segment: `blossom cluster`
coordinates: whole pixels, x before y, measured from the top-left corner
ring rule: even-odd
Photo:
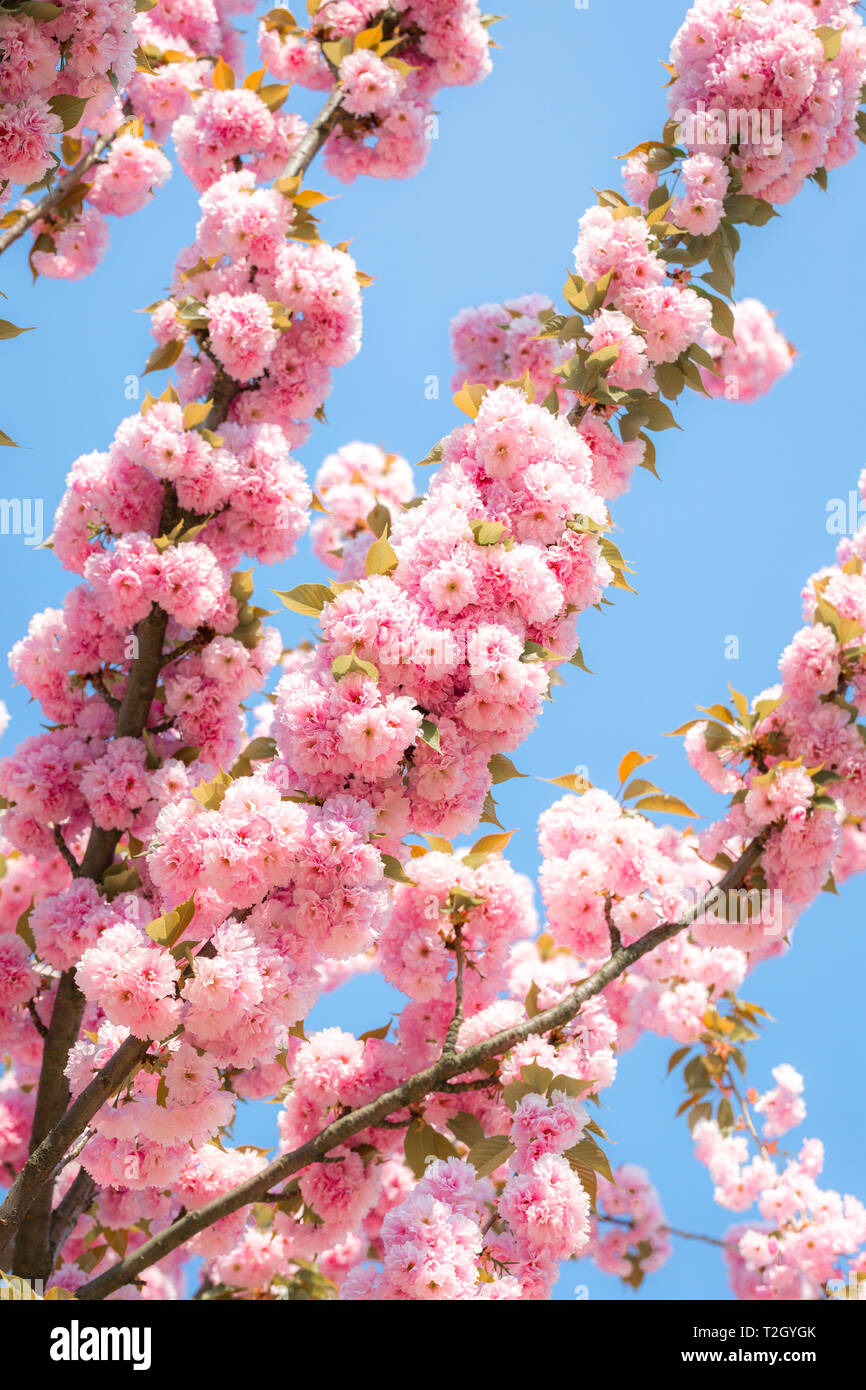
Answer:
[[[724,0],[696,0],[673,42],[670,58],[672,77],[668,99],[676,139],[696,158],[726,159],[741,178],[743,191],[774,203],[788,203],[801,189],[806,179],[852,160],[857,148],[857,115],[866,68],[866,36],[858,9],[844,0],[824,0],[809,5],[799,0],[745,0],[733,8]],[[696,216],[695,231],[714,230]]]
[[[790,369],[793,351],[776,326],[772,315],[759,301],[750,298],[732,305],[733,339],[712,328],[709,304],[687,286],[665,281],[668,271],[651,244],[646,224],[634,217],[616,220],[608,208],[590,209],[581,221],[581,239],[574,251],[582,278],[598,280],[612,271],[606,302],[572,332],[580,350],[589,355],[613,348],[615,359],[606,374],[606,384],[620,392],[658,393],[655,365],[673,362],[694,345],[703,353],[695,384],[711,395],[748,402],[764,394]],[[461,310],[451,323],[452,348],[457,366],[452,385],[457,389],[470,382],[491,388],[528,380],[539,399],[562,416],[575,421],[592,455],[592,479],[595,490],[607,501],[626,492],[635,467],[648,464],[647,437],[627,438],[614,431],[616,418],[610,406],[583,411],[579,394],[569,388],[569,347],[562,338],[548,334],[545,327],[556,320],[552,301],[540,294]],[[652,287],[654,294],[634,288],[644,283]]]
[[[696,841],[669,826],[657,827],[645,815],[627,810],[607,792],[592,788],[579,796],[566,795],[540,816],[539,844],[542,855],[540,882],[549,931],[556,946],[570,951],[591,971],[609,955],[611,927],[627,945],[658,925],[677,921],[702,900],[721,875],[720,868],[701,859]],[[644,1029],[683,1043],[695,1041],[704,1029],[704,1015],[712,1000],[739,986],[749,968],[743,941],[751,935],[755,951],[770,953],[777,947],[780,928],[771,915],[733,928],[710,907],[691,926],[692,941],[679,934],[628,970],[605,994],[612,1017],[618,1022],[620,1046],[632,1045]],[[737,944],[714,941],[719,922]]]
[[[693,1128],[696,1158],[707,1167],[715,1189],[715,1200],[730,1211],[745,1212],[757,1205],[758,1219],[731,1228],[725,1238],[725,1259],[731,1284],[737,1298],[752,1300],[810,1300],[824,1297],[829,1282],[866,1268],[866,1208],[857,1198],[821,1187],[818,1181],[824,1162],[824,1147],[819,1139],[805,1139],[797,1154],[780,1163],[776,1145],[758,1142],[758,1151],[752,1157],[748,1132],[722,1133],[714,1121],[701,1118]],[[754,1108],[765,1115],[764,1136],[782,1135],[804,1119],[805,1107],[800,1098],[803,1080],[788,1064],[773,1069],[777,1087],[762,1096],[754,1097]]]
[[[634,1164],[623,1164],[614,1169],[610,1180],[601,1175],[598,1182],[598,1200],[603,1213],[591,1221],[591,1242],[588,1252],[602,1271],[617,1275],[633,1287],[638,1287],[644,1276],[659,1270],[672,1254],[672,1244],[659,1194],[645,1170]]]
[[[190,108],[203,89],[212,85],[215,65],[223,53],[241,60],[240,36],[230,17],[247,6],[247,0],[206,0],[191,6],[161,0],[140,14],[130,0],[102,0],[96,5],[74,0],[53,17],[35,17],[19,12],[0,19],[0,53],[5,88],[16,100],[0,107],[0,179],[8,180],[7,193],[13,184],[49,186],[45,213],[32,224],[32,271],[51,278],[78,279],[91,273],[106,252],[109,236],[106,216],[125,216],[140,210],[169,177],[172,165],[160,146],[171,130],[164,111],[167,102],[173,117]],[[33,206],[26,198],[7,214],[5,224],[12,225]],[[53,177],[64,178],[62,198],[50,196]],[[70,171],[82,166],[77,181]]]
[[[465,309],[453,318],[450,325],[452,353],[457,368],[451,382],[456,392],[467,382],[483,384],[492,387],[521,379],[529,373],[539,399],[544,399],[559,382],[554,372],[567,358],[564,348],[553,340],[540,337],[539,323],[542,315],[553,311],[553,302],[543,294],[530,294],[498,304],[489,303]]]
[[[308,423],[329,395],[332,369],[351,360],[359,350],[361,333],[361,294],[355,263],[345,251],[321,241],[290,240],[296,209],[291,197],[273,188],[257,188],[255,171],[247,168],[219,175],[200,197],[202,214],[194,243],[178,257],[171,297],[152,306],[152,331],[162,352],[177,363],[179,397],[186,405],[211,389],[220,372],[243,386],[255,380],[255,389],[237,393],[229,409],[226,438],[231,439],[233,429],[282,431],[291,446],[300,445],[309,435]],[[210,488],[202,487],[199,510],[211,509]],[[272,502],[263,496],[256,507],[264,521]]]
[[[786,932],[822,888],[862,870],[866,862],[866,843],[859,823],[865,808],[866,749],[857,720],[866,675],[861,634],[866,630],[866,581],[863,574],[866,528],[839,541],[836,564],[816,572],[803,589],[805,623],[779,658],[780,682],[733,712],[716,706],[717,719],[694,721],[686,736],[686,751],[697,771],[715,790],[733,794],[729,812],[700,836],[701,852],[707,860],[732,852],[755,835],[767,836],[761,864],[767,885],[781,901],[780,918]],[[750,950],[750,939],[737,928],[713,927],[713,939],[737,940]],[[860,480],[861,493],[866,496],[866,474]]]
[[[45,14],[5,11],[0,18],[0,65],[2,69],[2,101],[0,105],[0,182],[24,185],[39,183],[55,164],[54,143],[63,128],[64,98],[77,99],[91,126],[116,102],[116,88],[127,83],[133,70],[135,0],[71,0]]]
[[[92,272],[108,248],[107,215],[123,216],[139,210],[170,175],[170,162],[159,145],[171,138],[180,166],[200,191],[245,162],[261,183],[277,178],[308,127],[299,115],[281,109],[292,82],[325,90],[340,84],[339,118],[327,144],[326,163],[345,182],[364,172],[381,178],[414,175],[424,162],[434,134],[433,98],[439,88],[481,81],[490,70],[488,35],[475,0],[417,0],[398,9],[395,34],[382,38],[382,3],[320,4],[308,30],[299,29],[288,10],[273,10],[260,24],[261,57],[273,81],[263,82],[264,70],[236,90],[233,69],[244,62],[243,38],[232,18],[251,7],[250,0],[204,0],[182,5],[160,0],[137,14],[131,0],[103,0],[95,7],[77,0],[49,18],[15,12],[0,19],[0,44],[5,100],[0,106],[0,183],[33,186],[63,167],[54,146],[61,133],[65,175],[82,160],[91,164],[33,224],[32,266],[36,274],[74,280]],[[14,220],[31,211],[26,198],[8,216]]]
[[[286,675],[279,686],[274,731],[287,779],[308,795],[322,796],[345,788],[373,802],[384,833],[399,836],[408,828],[447,835],[469,831],[477,823],[492,782],[490,758],[514,749],[532,728],[549,684],[544,660],[568,658],[576,651],[575,615],[597,601],[613,576],[597,535],[576,520],[589,515],[600,529],[607,513],[592,487],[590,448],[566,420],[528,401],[521,390],[503,385],[485,396],[472,423],[453,432],[442,444],[442,464],[422,503],[395,516],[391,533],[368,551],[366,577],[328,596],[321,615],[323,640],[306,667]]]
[[[376,445],[354,442],[343,446],[325,458],[314,479],[315,496],[323,503],[326,515],[314,519],[310,533],[313,551],[324,564],[338,572],[342,581],[358,579],[364,576],[366,554],[375,537],[369,518],[376,508],[385,508],[380,519],[386,524],[416,495],[413,469],[402,456],[386,452]]]
[[[794,350],[776,326],[773,316],[760,301],[751,298],[738,301],[733,307],[734,325],[734,339],[725,338],[711,330],[707,336],[706,347],[713,361],[712,370],[702,369],[701,373],[703,384],[709,395],[746,402],[752,401],[768,392],[791,368]]]
[[[328,171],[347,184],[360,175],[387,178],[412,176],[422,168],[435,132],[434,96],[444,87],[477,83],[491,71],[487,25],[475,0],[404,0],[388,8],[388,33],[384,33],[382,0],[328,0],[317,7],[308,29],[301,29],[287,10],[272,10],[259,25],[260,58],[277,80],[326,91],[338,80],[341,90],[340,113],[324,154]]]
[[[583,1105],[557,1090],[547,1097],[531,1092],[514,1108],[511,1133],[511,1159],[496,1189],[488,1178],[479,1180],[472,1162],[455,1158],[430,1162],[423,1176],[382,1221],[380,1236],[382,1274],[363,1264],[355,1265],[342,1284],[341,1297],[346,1300],[511,1300],[546,1297],[556,1275],[558,1261],[582,1254],[589,1242],[589,1197],[564,1153],[581,1139],[588,1117]]]

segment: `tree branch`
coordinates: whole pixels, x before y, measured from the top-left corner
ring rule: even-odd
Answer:
[[[80,1028],[86,1002],[74,982],[74,971],[66,971],[61,980],[44,1047],[29,1158],[0,1208],[0,1257],[17,1232],[14,1271],[28,1278],[46,1278],[50,1267],[49,1235],[54,1171],[68,1149],[116,1087],[115,1072],[126,1072],[146,1053],[149,1043],[129,1037],[104,1069],[70,1107],[64,1068]],[[140,737],[147,725],[160,674],[168,616],[156,604],[134,629],[138,647],[116,715],[115,737]],[[302,174],[326,141],[339,115],[342,87],[338,81],[283,171],[284,178]],[[112,141],[112,137],[101,137],[32,213],[26,213],[0,239],[0,254],[34,222],[51,210]],[[122,832],[92,826],[78,875],[100,883],[111,864]],[[212,407],[202,426],[215,431],[225,421],[241,385],[219,367],[211,393]],[[177,522],[179,509],[174,489],[167,484],[158,533],[167,534]],[[30,1212],[26,1226],[20,1225],[25,1212]]]
[[[61,1119],[69,1101],[69,1089],[65,1074],[65,1068],[69,1052],[77,1039],[85,1001],[75,982],[73,970],[65,970],[60,977],[50,1024],[43,1045],[42,1061],[30,1144],[31,1152],[39,1147]],[[30,1208],[30,1219],[20,1227],[16,1240],[13,1267],[15,1273],[29,1279],[46,1278],[50,1268],[49,1235],[53,1187],[51,1183],[45,1183],[35,1195]]]
[[[327,140],[333,129],[341,110],[343,89],[338,80],[321,109],[308,128],[301,142],[284,167],[281,177],[286,178],[296,177],[304,172],[312,160]]]
[[[32,1214],[25,1223],[23,1219],[42,1199],[42,1194],[48,1192],[49,1212],[52,1189],[51,1179],[68,1150],[80,1136],[103,1105],[125,1080],[145,1059],[150,1043],[130,1036],[120,1046],[107,1063],[72,1103],[50,1131],[42,1136],[10,1189],[0,1211],[0,1260],[19,1226],[22,1233],[35,1225]],[[16,1263],[18,1259],[18,1242],[16,1242]]]
[[[108,136],[99,136],[90,151],[81,158],[33,208],[26,210],[18,208],[12,211],[20,213],[13,224],[0,233],[0,255],[19,239],[27,229],[46,216],[56,207],[75,186],[83,174],[96,163],[118,134],[116,130]]]
[[[261,1201],[271,1189],[368,1128],[375,1128],[380,1120],[438,1090],[451,1078],[472,1072],[528,1038],[560,1028],[574,1019],[583,1005],[649,952],[689,927],[710,906],[719,890],[725,892],[741,886],[751,868],[758,863],[770,827],[750,843],[722,879],[677,922],[659,924],[636,942],[615,949],[607,961],[554,1006],[452,1056],[442,1055],[434,1064],[365,1105],[340,1116],[305,1144],[273,1161],[258,1174],[226,1194],[185,1215],[77,1291],[78,1299],[98,1300],[135,1280],[144,1270],[217,1221],[251,1203]]]
[[[13,1272],[29,1279],[46,1279],[51,1267],[50,1234],[54,1168],[119,1081],[103,1090],[98,1077],[69,1108],[70,1093],[64,1071],[70,1051],[78,1037],[86,1003],[70,968],[61,975],[56,1000],[44,1044],[29,1157],[0,1210],[0,1254],[8,1244],[8,1231],[18,1229],[13,1264]],[[168,615],[155,604],[136,627],[137,653],[131,664],[124,694],[116,715],[114,737],[140,737],[147,725],[160,674]],[[72,871],[79,877],[87,877],[99,884],[112,862],[121,833],[92,825],[83,861]],[[175,524],[178,508],[174,487],[166,485],[159,532],[164,534]],[[128,1045],[131,1057],[150,1044],[128,1038],[103,1071],[109,1079],[115,1076],[114,1062]],[[233,396],[224,390],[219,407],[227,412]],[[27,1223],[20,1222],[25,1210],[29,1213]],[[234,382],[234,394],[241,388]]]
[[[43,1141],[35,1148],[13,1183],[0,1210],[0,1263],[17,1230],[41,1189],[55,1178],[62,1167],[64,1159],[79,1152],[83,1146],[73,1148],[91,1121],[113,1093],[134,1076],[146,1058],[151,1042],[129,1035],[108,1061],[79,1094]],[[197,954],[204,957],[212,956],[215,948],[207,941]]]
[[[96,1184],[89,1174],[82,1168],[78,1173],[69,1189],[53,1211],[50,1228],[50,1253],[53,1260],[74,1228],[80,1216],[91,1203],[96,1193]]]

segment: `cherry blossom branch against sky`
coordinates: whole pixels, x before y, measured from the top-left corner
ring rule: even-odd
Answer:
[[[581,395],[584,399],[580,404],[581,414],[587,414],[588,409],[595,409],[595,406],[589,406],[588,402],[595,400],[596,404],[601,403],[603,399],[599,394],[599,377],[604,374],[596,370],[593,378],[592,375],[592,368],[604,367],[607,368],[607,377],[613,386],[613,371],[609,368],[622,368],[627,365],[619,362],[621,354],[618,351],[614,357],[610,353],[603,362],[589,363],[588,357],[595,355],[585,353],[583,358],[578,352],[578,357],[577,366],[571,365],[570,370],[574,373],[573,377],[570,377],[569,388],[578,393],[578,401]],[[477,439],[479,446],[484,445],[485,439],[485,430],[492,421],[488,419],[489,414],[487,403],[481,395],[476,399],[471,395],[467,398],[473,408],[467,412],[479,417],[473,428],[474,433],[470,431],[467,437],[469,439]],[[368,666],[379,660],[378,652],[365,653],[347,652],[343,652],[340,648],[335,648],[336,654],[334,657],[334,674],[339,674],[336,670],[336,665],[340,662],[353,662],[353,660],[360,660],[361,665],[360,670],[364,670],[363,663],[367,662]],[[595,517],[595,530],[594,525],[585,523],[581,525],[580,530],[581,539],[578,543],[591,551],[596,542],[594,538],[601,518]],[[346,602],[339,600],[339,603],[335,603],[334,610],[328,609],[328,613],[324,615],[328,625],[328,638],[330,642],[334,639],[335,627],[333,613],[337,613],[341,614],[341,620],[346,611],[346,606],[355,600],[349,598]],[[384,570],[379,569],[377,574],[381,575],[389,572],[392,568],[388,554],[389,547],[381,536],[377,542],[378,550],[374,548],[377,559],[385,559]],[[630,401],[630,412],[636,417],[644,416],[648,407],[642,405],[642,396],[631,396]],[[498,535],[490,535],[485,532],[483,540],[480,533],[476,539],[478,546],[487,546],[491,545],[495,546],[502,538],[505,532],[501,531]],[[443,719],[438,721],[442,726],[440,731],[434,722],[434,733],[430,734],[430,730],[425,731],[425,738],[429,739],[434,737],[439,740],[439,735],[444,734],[447,739],[449,735],[448,727]],[[587,291],[584,284],[572,284],[570,292],[580,300],[580,296],[584,296]],[[595,278],[603,279],[603,266],[592,270],[592,274],[587,276],[587,282],[590,278],[595,283]],[[425,760],[430,760],[430,755],[418,744],[417,757],[421,764]],[[794,778],[791,789],[798,796],[802,794],[805,784],[802,785]],[[395,555],[398,555],[403,546],[406,542],[406,537],[398,537],[395,537],[396,550]],[[667,383],[670,388],[677,385],[676,379],[671,376],[671,371],[662,374]],[[619,210],[623,203],[617,202],[616,195],[612,199],[607,199],[607,206],[614,208],[614,211]],[[619,221],[627,221],[638,222],[638,218],[633,215],[631,210],[628,210]],[[509,399],[509,409],[520,410],[524,409],[524,405],[515,401],[513,405],[511,399],[506,397],[498,399]],[[287,710],[291,715],[292,703],[291,699],[285,698],[281,709]],[[395,585],[390,581],[385,581],[385,585],[384,592],[395,592]],[[449,453],[449,464],[453,464],[457,459],[456,453]],[[496,460],[496,467],[502,467],[503,463],[507,464],[507,452],[505,459]],[[544,651],[545,641],[540,642],[535,642],[535,645],[541,646],[542,652],[537,654],[544,656]],[[542,634],[542,632],[533,632],[532,639],[539,637],[545,638],[547,634]],[[621,385],[613,387],[617,389],[628,392],[629,387]],[[683,296],[683,304],[687,303],[693,307],[692,300],[688,300],[688,296]],[[645,369],[638,363],[632,363],[631,368],[638,367],[641,371]],[[612,556],[616,561],[616,553],[611,550],[607,550],[607,555]],[[660,203],[656,203],[652,211],[656,211],[664,205]],[[553,635],[550,635],[549,644],[551,649],[555,644],[553,641]],[[602,345],[598,348],[602,353],[606,351],[606,347],[611,345]],[[749,805],[749,815],[752,815],[753,809],[753,801]],[[739,827],[735,824],[729,828],[732,831],[737,831]],[[493,397],[492,395],[488,405],[493,409]],[[104,689],[108,689],[105,681],[100,681]],[[675,321],[672,327],[680,329],[681,325],[677,325]],[[670,242],[666,249],[676,249],[676,247],[670,247]],[[594,518],[589,517],[589,523],[594,522]],[[335,654],[328,651],[328,658]],[[342,670],[338,672],[342,676],[346,672]],[[232,901],[231,894],[229,894],[228,902]],[[423,708],[427,705],[427,701],[423,701]],[[667,361],[668,366],[673,366],[668,359]],[[612,217],[613,222],[617,221],[617,217]],[[742,209],[742,204],[737,204],[738,208]],[[603,385],[601,389],[607,389],[607,385]],[[683,373],[685,376],[685,366],[682,367]],[[809,795],[813,788],[808,787]],[[497,523],[491,523],[495,529]],[[617,570],[616,563],[612,569]],[[616,313],[620,313],[620,309],[616,309]],[[559,329],[557,329],[557,336],[559,336]],[[638,407],[632,411],[631,407]],[[324,608],[324,601],[320,607]],[[826,812],[824,812],[824,819],[826,819]],[[559,649],[559,644],[556,645],[556,649]],[[715,272],[720,275],[720,270]],[[125,1023],[125,1018],[120,1021]],[[649,410],[649,414],[652,414],[652,410]],[[193,651],[189,647],[187,651]],[[739,196],[734,193],[734,197]],[[625,232],[628,228],[623,228]],[[598,274],[601,269],[602,274]],[[427,723],[432,723],[429,719]],[[637,305],[639,311],[639,302]],[[556,445],[559,446],[559,440]],[[655,221],[659,221],[658,217]],[[220,381],[219,377],[216,381]],[[538,410],[537,406],[534,410]],[[382,542],[380,546],[378,542]]]
[[[100,1299],[135,1279],[144,1269],[223,1217],[265,1196],[276,1183],[282,1182],[364,1130],[376,1127],[376,1122],[435,1092],[451,1079],[481,1068],[525,1039],[558,1029],[576,1017],[583,1006],[638,960],[684,930],[706,909],[703,898],[683,921],[660,925],[629,946],[617,948],[600,968],[568,994],[560,1003],[455,1055],[443,1055],[438,1062],[367,1105],[336,1120],[307,1144],[278,1158],[253,1179],[187,1215],[140,1247],[135,1253],[78,1290],[77,1298]],[[739,887],[760,857],[764,839],[758,839],[749,846],[716,887],[722,892]]]

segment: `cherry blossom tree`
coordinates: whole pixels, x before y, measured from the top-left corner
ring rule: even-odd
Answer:
[[[846,539],[804,591],[804,624],[780,657],[778,685],[712,705],[679,729],[688,760],[725,804],[701,834],[650,819],[694,813],[648,778],[644,754],[625,751],[614,793],[568,773],[539,822],[541,925],[530,881],[510,866],[494,797],[568,661],[580,667],[579,617],[631,574],[612,536],[611,506],[654,459],[684,390],[748,402],[791,368],[791,348],[761,302],[733,298],[741,226],[759,229],[811,181],[823,187],[864,135],[866,36],[856,9],[840,0],[697,0],[672,44],[667,123],[625,157],[623,191],[605,189],[582,218],[561,308],[538,294],[464,310],[452,324],[458,426],[430,449],[424,495],[407,460],[356,440],[329,454],[311,485],[292,456],[361,341],[363,275],[345,246],[324,241],[307,175],[318,155],[339,179],[408,177],[422,169],[436,91],[486,76],[491,22],[471,0],[311,0],[304,24],[280,7],[259,21],[259,66],[246,75],[233,2],[28,4],[3,8],[0,164],[9,182],[0,251],[29,235],[33,272],[67,278],[92,272],[106,246],[105,216],[133,214],[170,173],[166,141],[200,196],[194,239],[178,255],[168,296],[149,307],[155,345],[147,368],[174,378],[119,425],[110,446],[73,462],[51,540],[60,565],[81,579],[58,608],[38,614],[9,657],[13,675],[40,704],[47,727],[0,760],[5,870],[0,886],[0,1162],[9,1181],[0,1213],[0,1267],[52,1299],[185,1298],[193,1259],[202,1265],[198,1299],[547,1299],[565,1259],[589,1258],[635,1287],[670,1257],[679,1233],[669,1226],[651,1176],[626,1160],[612,1169],[593,1107],[615,1082],[618,1054],[648,1032],[673,1040],[697,1157],[709,1170],[717,1203],[744,1216],[719,1243],[737,1297],[818,1299],[866,1271],[866,1205],[820,1186],[821,1141],[783,1153],[777,1141],[805,1118],[804,1079],[783,1061],[763,1092],[745,1079],[763,1011],[740,994],[754,965],[789,949],[795,923],[821,890],[865,868],[866,530]],[[354,975],[375,969],[406,998],[395,1023],[364,1035],[304,1027],[317,998]],[[316,640],[288,650],[255,597],[254,568],[287,558],[308,526],[324,574],[277,597],[317,627]],[[240,1099],[278,1101],[276,1156],[231,1142],[230,1123]],[[286,108],[292,82],[322,92],[322,109],[309,124]],[[263,691],[250,729],[245,701]]]

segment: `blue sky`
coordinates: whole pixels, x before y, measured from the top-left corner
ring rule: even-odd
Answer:
[[[567,668],[566,682],[515,762],[535,779],[500,787],[501,821],[519,829],[508,850],[516,866],[533,876],[538,866],[534,824],[555,790],[543,781],[584,764],[597,785],[615,785],[618,760],[629,747],[658,755],[654,779],[712,818],[722,805],[688,768],[678,741],[660,737],[734,686],[750,695],[774,681],[778,655],[800,622],[799,592],[809,574],[832,559],[835,540],[826,530],[828,502],[848,495],[866,461],[858,384],[866,364],[860,314],[866,282],[861,236],[866,207],[861,160],[832,175],[828,195],[811,186],[764,229],[746,229],[738,267],[738,294],[763,298],[799,351],[794,370],[767,398],[752,405],[711,402],[688,393],[678,412],[684,431],[658,435],[660,482],[641,470],[629,496],[614,505],[620,548],[635,568],[638,597],[618,593],[615,607],[583,619],[582,645],[592,676]],[[461,419],[450,401],[449,319],[463,306],[541,289],[557,298],[569,266],[579,218],[597,188],[616,185],[616,155],[659,133],[665,117],[662,61],[684,12],[681,0],[594,0],[580,9],[570,0],[516,0],[495,30],[494,73],[481,87],[442,94],[439,130],[426,170],[415,180],[335,186],[316,168],[307,183],[342,197],[325,208],[323,233],[335,242],[349,238],[359,266],[377,278],[365,295],[364,352],[337,374],[327,419],[298,456],[312,475],[325,453],[351,439],[370,440],[416,460]],[[162,294],[177,250],[191,239],[196,218],[194,193],[178,170],[145,212],[111,223],[111,252],[95,274],[79,285],[31,280],[21,245],[3,259],[4,315],[38,330],[0,347],[4,386],[0,424],[23,448],[2,453],[2,495],[44,498],[47,532],[72,459],[108,443],[120,418],[136,406],[123,397],[127,378],[141,370],[151,346],[146,318],[133,313]],[[790,1138],[818,1134],[827,1146],[827,1185],[864,1196],[859,1023],[866,883],[852,882],[836,898],[824,894],[798,925],[790,955],[759,969],[742,990],[776,1019],[749,1052],[751,1082],[763,1089],[772,1066],[785,1059],[805,1074],[808,1119]],[[664,1068],[673,1044],[649,1037],[623,1058],[602,1124],[615,1142],[614,1159],[648,1167],[674,1226],[719,1235],[730,1217],[712,1204],[709,1176],[694,1162],[685,1122],[672,1117],[681,1095]],[[58,603],[69,580],[49,552],[26,547],[21,536],[2,536],[0,642],[8,650],[35,610]],[[664,1299],[729,1297],[716,1251],[678,1242],[674,1257],[638,1296]],[[384,986],[363,978],[321,1004],[310,1022],[361,1030],[383,1023],[395,1001]],[[569,1300],[577,1283],[588,1284],[590,1298],[634,1298],[632,1292],[585,1263],[565,1271],[556,1296]],[[317,567],[303,544],[296,558],[258,576],[258,595],[315,577]],[[14,717],[2,751],[37,727],[37,711],[6,680],[0,691]],[[263,1143],[274,1110],[251,1106],[236,1127],[237,1136]],[[301,640],[304,619],[280,618],[287,642]],[[442,382],[439,400],[424,394],[431,374]],[[739,638],[739,659],[724,658],[729,636]]]

